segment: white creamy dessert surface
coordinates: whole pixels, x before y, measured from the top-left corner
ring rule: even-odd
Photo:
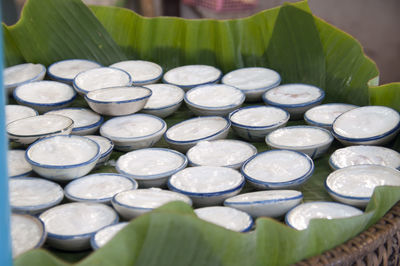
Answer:
[[[271,126],[288,120],[288,114],[283,110],[278,108],[266,106],[261,106],[256,108],[244,108],[234,113],[230,118],[232,122],[242,125],[256,127]]]
[[[150,84],[143,87],[149,88],[152,92],[152,94],[145,106],[144,109],[153,109],[160,108],[172,105],[177,103],[183,100],[184,95],[184,91],[180,88],[177,86],[169,84]]]
[[[93,61],[78,59],[73,59],[69,60],[65,60],[57,62],[49,66],[48,71],[51,74],[59,78],[64,79],[73,80],[76,76],[78,74],[81,72],[91,69],[100,67],[102,66],[98,63]]]
[[[161,130],[165,125],[158,119],[154,117],[147,115],[143,115],[137,114],[135,115],[118,117],[110,120],[103,124],[100,130],[102,134],[104,134],[107,136],[113,136],[115,137],[126,138],[143,137],[152,134]]]
[[[301,104],[316,100],[317,99],[322,96],[322,91],[318,88],[310,85],[304,84],[285,84],[272,89],[266,92],[265,97],[268,100],[275,103],[286,105],[297,104]]]
[[[213,66],[203,65],[187,65],[172,69],[165,73],[163,78],[166,82],[174,84],[180,86],[187,86],[200,84],[213,82],[217,80],[221,75],[221,71]]]
[[[186,99],[191,103],[205,107],[223,107],[233,105],[238,105],[243,103],[245,97],[243,93],[239,90],[233,87],[227,85],[219,84],[210,84],[197,87],[192,89],[186,93]]]

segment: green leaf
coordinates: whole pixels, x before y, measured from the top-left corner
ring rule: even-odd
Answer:
[[[16,45],[13,38],[12,38],[8,29],[5,25],[6,24],[2,24],[3,39],[4,45],[4,53],[5,67],[14,65],[22,63],[25,61],[23,56],[21,54]]]
[[[369,91],[370,95],[370,100],[372,105],[383,105],[391,107],[397,110],[398,111],[400,111],[400,83],[398,82],[396,83],[387,84],[380,86],[376,86],[370,87]]]

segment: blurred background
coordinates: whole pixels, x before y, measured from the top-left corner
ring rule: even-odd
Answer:
[[[380,84],[400,81],[400,0],[308,0],[312,13],[355,37],[363,46],[366,54],[376,62],[380,71]],[[279,0],[82,0],[88,5],[111,5],[129,8],[147,17],[160,16],[177,16],[187,18],[211,18],[222,19],[246,17],[262,10],[274,7],[286,2],[297,2],[293,0],[283,1]],[[8,25],[16,23],[25,0],[2,0],[3,21]]]

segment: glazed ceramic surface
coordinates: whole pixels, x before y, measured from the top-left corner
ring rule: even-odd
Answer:
[[[88,135],[84,136],[96,142],[100,147],[100,157],[97,163],[98,166],[107,162],[113,150],[114,146],[113,142],[108,138],[102,136],[92,135]]]
[[[309,125],[322,127],[331,131],[334,120],[343,113],[358,107],[354,105],[349,104],[337,103],[331,103],[329,104],[325,104],[314,107],[305,112],[304,119]]]
[[[24,63],[26,64],[21,64],[8,67],[3,70],[3,77],[4,87],[8,94],[11,94],[16,87],[23,84],[36,81],[43,80],[46,73],[46,69],[44,65],[38,64],[28,63]]]
[[[32,108],[26,106],[20,105],[7,105],[5,106],[6,120],[6,125],[12,122],[20,119],[38,115],[38,112]]]
[[[184,97],[184,91],[179,87],[174,85],[168,84],[152,84],[144,86],[149,89],[153,92],[151,96],[142,110],[143,113],[151,114],[163,118],[173,114],[180,107]]]
[[[103,246],[107,243],[120,231],[126,226],[130,223],[127,222],[123,222],[115,224],[108,226],[107,226],[98,231],[92,236],[91,241],[91,245],[94,250],[95,250]]]
[[[48,74],[51,79],[66,83],[71,84],[76,76],[81,72],[91,69],[101,67],[99,63],[93,61],[81,59],[70,59],[66,60],[59,61],[54,63],[48,67]]]
[[[121,69],[129,73],[132,78],[133,85],[145,85],[155,83],[161,78],[163,71],[162,67],[155,63],[147,61],[139,60],[130,60],[126,61],[123,61],[110,65],[110,67]]]
[[[30,164],[27,161],[25,157],[25,150],[8,150],[7,155],[7,162],[8,176],[11,177],[19,177],[26,176],[32,173],[32,168]]]

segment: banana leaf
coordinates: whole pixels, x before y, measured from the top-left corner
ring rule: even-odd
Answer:
[[[79,0],[29,0],[25,6],[20,20],[16,25],[8,26],[3,25],[4,51],[7,66],[22,62],[33,62],[48,65],[59,60],[73,58],[84,58],[94,60],[106,65],[126,59],[140,59],[153,61],[162,65],[165,70],[184,64],[207,64],[216,66],[225,72],[241,67],[260,66],[272,68],[280,72],[283,83],[302,82],[319,86],[326,91],[326,102],[345,102],[361,105],[374,104],[387,105],[400,111],[400,82],[378,86],[379,73],[375,63],[364,54],[361,46],[354,38],[312,15],[306,2],[285,5],[261,12],[249,18],[234,20],[188,20],[172,17],[144,18],[124,8],[92,6],[88,8]],[[55,250],[47,247],[22,254],[15,261],[16,265],[109,265],[287,265],[329,249],[355,236],[377,221],[400,199],[400,187],[380,187],[375,190],[373,197],[362,216],[345,219],[329,220],[313,220],[307,230],[297,231],[274,219],[266,218],[257,218],[255,230],[246,234],[233,232],[197,219],[191,207],[179,202],[167,204],[152,212],[135,219],[104,247],[94,252],[69,253]],[[311,179],[300,188],[304,195],[304,201],[331,200],[324,188],[324,180],[330,172],[328,154],[315,161],[316,170]],[[177,113],[166,119],[168,127],[193,115],[183,106]],[[112,166],[106,166],[96,172],[116,172]],[[254,143],[259,152],[268,149],[265,144]],[[74,102],[74,106],[87,106],[81,97]],[[399,150],[400,142],[400,138],[391,144],[394,149]],[[330,149],[330,154],[341,145],[335,142]],[[111,160],[117,159],[123,153],[113,152]],[[156,146],[167,147],[166,142],[162,141]],[[236,138],[230,133],[229,138]]]

